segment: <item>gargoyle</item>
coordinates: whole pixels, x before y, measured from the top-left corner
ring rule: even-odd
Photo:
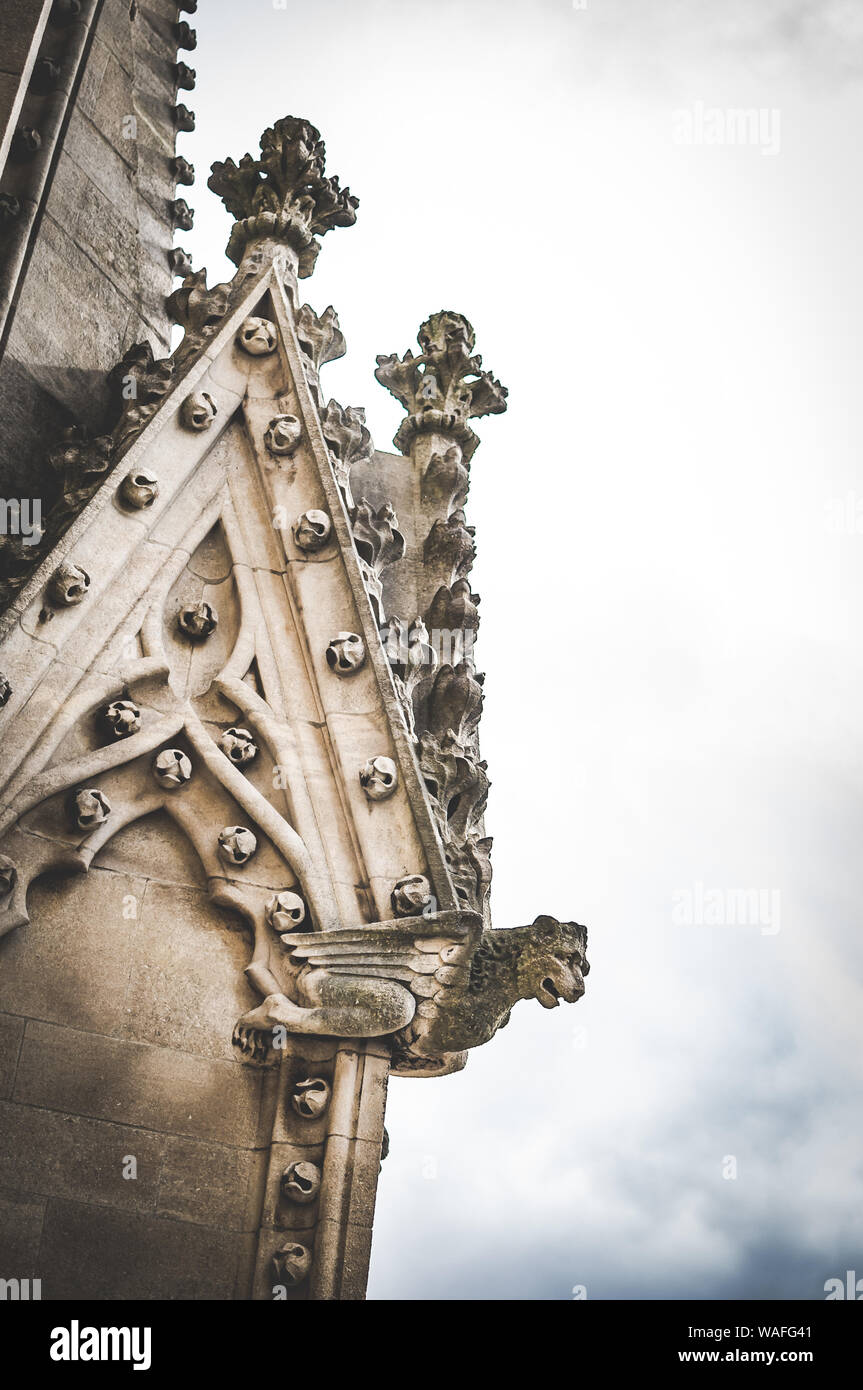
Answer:
[[[489,1041],[508,1021],[513,1006],[521,999],[535,998],[546,1008],[577,1001],[585,990],[587,930],[583,926],[540,915],[531,926],[485,931],[479,913],[454,911],[361,927],[303,934],[289,933],[282,938],[287,950],[286,992],[271,994],[236,1023],[233,1042],[250,1060],[263,1061],[275,1045],[276,1032],[344,1037],[394,1036],[393,1072],[411,1075],[441,1075],[462,1069],[469,1049]]]

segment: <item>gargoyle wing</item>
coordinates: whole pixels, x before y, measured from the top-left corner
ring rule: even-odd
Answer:
[[[433,918],[415,917],[366,926],[311,933],[287,933],[281,938],[294,963],[326,969],[329,973],[393,979],[411,985],[418,976],[431,976],[443,966],[468,965],[482,930],[482,920],[477,913],[452,911],[436,914]]]

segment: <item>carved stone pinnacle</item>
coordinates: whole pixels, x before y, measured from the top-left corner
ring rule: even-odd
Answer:
[[[208,185],[223,201],[235,220],[226,253],[238,266],[251,243],[266,240],[284,243],[296,254],[299,277],[311,275],[321,245],[317,238],[335,227],[354,225],[359,200],[346,188],[342,190],[336,176],[325,177],[325,147],[316,128],[309,121],[287,115],[262,134],[260,156],[245,154],[237,165],[233,159],[214,163]]]

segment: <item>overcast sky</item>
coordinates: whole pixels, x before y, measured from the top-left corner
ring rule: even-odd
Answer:
[[[447,306],[471,318],[485,363],[510,389],[509,413],[480,423],[469,505],[480,551],[472,582],[483,598],[478,660],[487,675],[482,741],[493,781],[487,825],[495,837],[493,911],[498,927],[529,922],[540,911],[589,924],[592,971],[583,1002],[551,1013],[523,1002],[507,1028],[451,1079],[391,1082],[391,1152],[381,1176],[370,1298],[569,1298],[582,1285],[590,1298],[824,1298],[824,1280],[863,1267],[861,848],[863,527],[861,351],[863,214],[859,167],[863,6],[848,0],[530,0],[287,0],[206,0],[197,14],[197,133],[180,140],[198,170],[195,232],[177,237],[215,280],[226,278],[227,213],[204,185],[211,161],[257,149],[261,131],[285,113],[309,117],[323,132],[329,168],[361,198],[356,227],[328,235],[305,296],[317,310],[336,305],[349,356],[325,369],[326,394],[366,409],[375,443],[387,449],[403,412],[373,378],[376,353],[407,350],[428,313]],[[728,924],[735,892],[764,889],[763,913],[748,925]],[[763,113],[742,145],[724,113],[742,107]]]

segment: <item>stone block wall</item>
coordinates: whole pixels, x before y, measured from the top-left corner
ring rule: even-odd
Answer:
[[[0,114],[18,100],[17,124],[43,130],[43,147],[29,159],[11,157],[0,168],[0,192],[16,199],[22,210],[0,228],[0,304],[6,311],[0,363],[0,493],[43,497],[43,513],[52,500],[56,483],[44,464],[45,451],[65,426],[77,422],[97,434],[107,427],[108,395],[105,377],[131,343],[148,338],[159,355],[167,348],[170,330],[164,303],[173,281],[168,257],[174,240],[175,103],[189,94],[176,88],[178,6],[170,0],[153,0],[146,6],[115,0],[82,6],[79,18],[70,20],[59,3],[54,5],[39,43],[37,63],[53,57],[60,71],[46,92],[23,71],[25,33],[36,28],[39,5],[16,0],[0,15],[0,50],[13,55],[2,61],[21,70],[18,77],[0,70]]]
[[[249,1298],[276,1100],[277,1070],[239,1067],[229,1045],[233,1020],[255,1000],[242,975],[249,951],[237,919],[208,902],[199,866],[169,823],[152,817],[120,833],[86,877],[43,879],[31,890],[31,923],[4,940],[0,952],[0,1276],[41,1279],[44,1299],[228,1299]],[[141,877],[140,864],[152,865],[152,877]]]

